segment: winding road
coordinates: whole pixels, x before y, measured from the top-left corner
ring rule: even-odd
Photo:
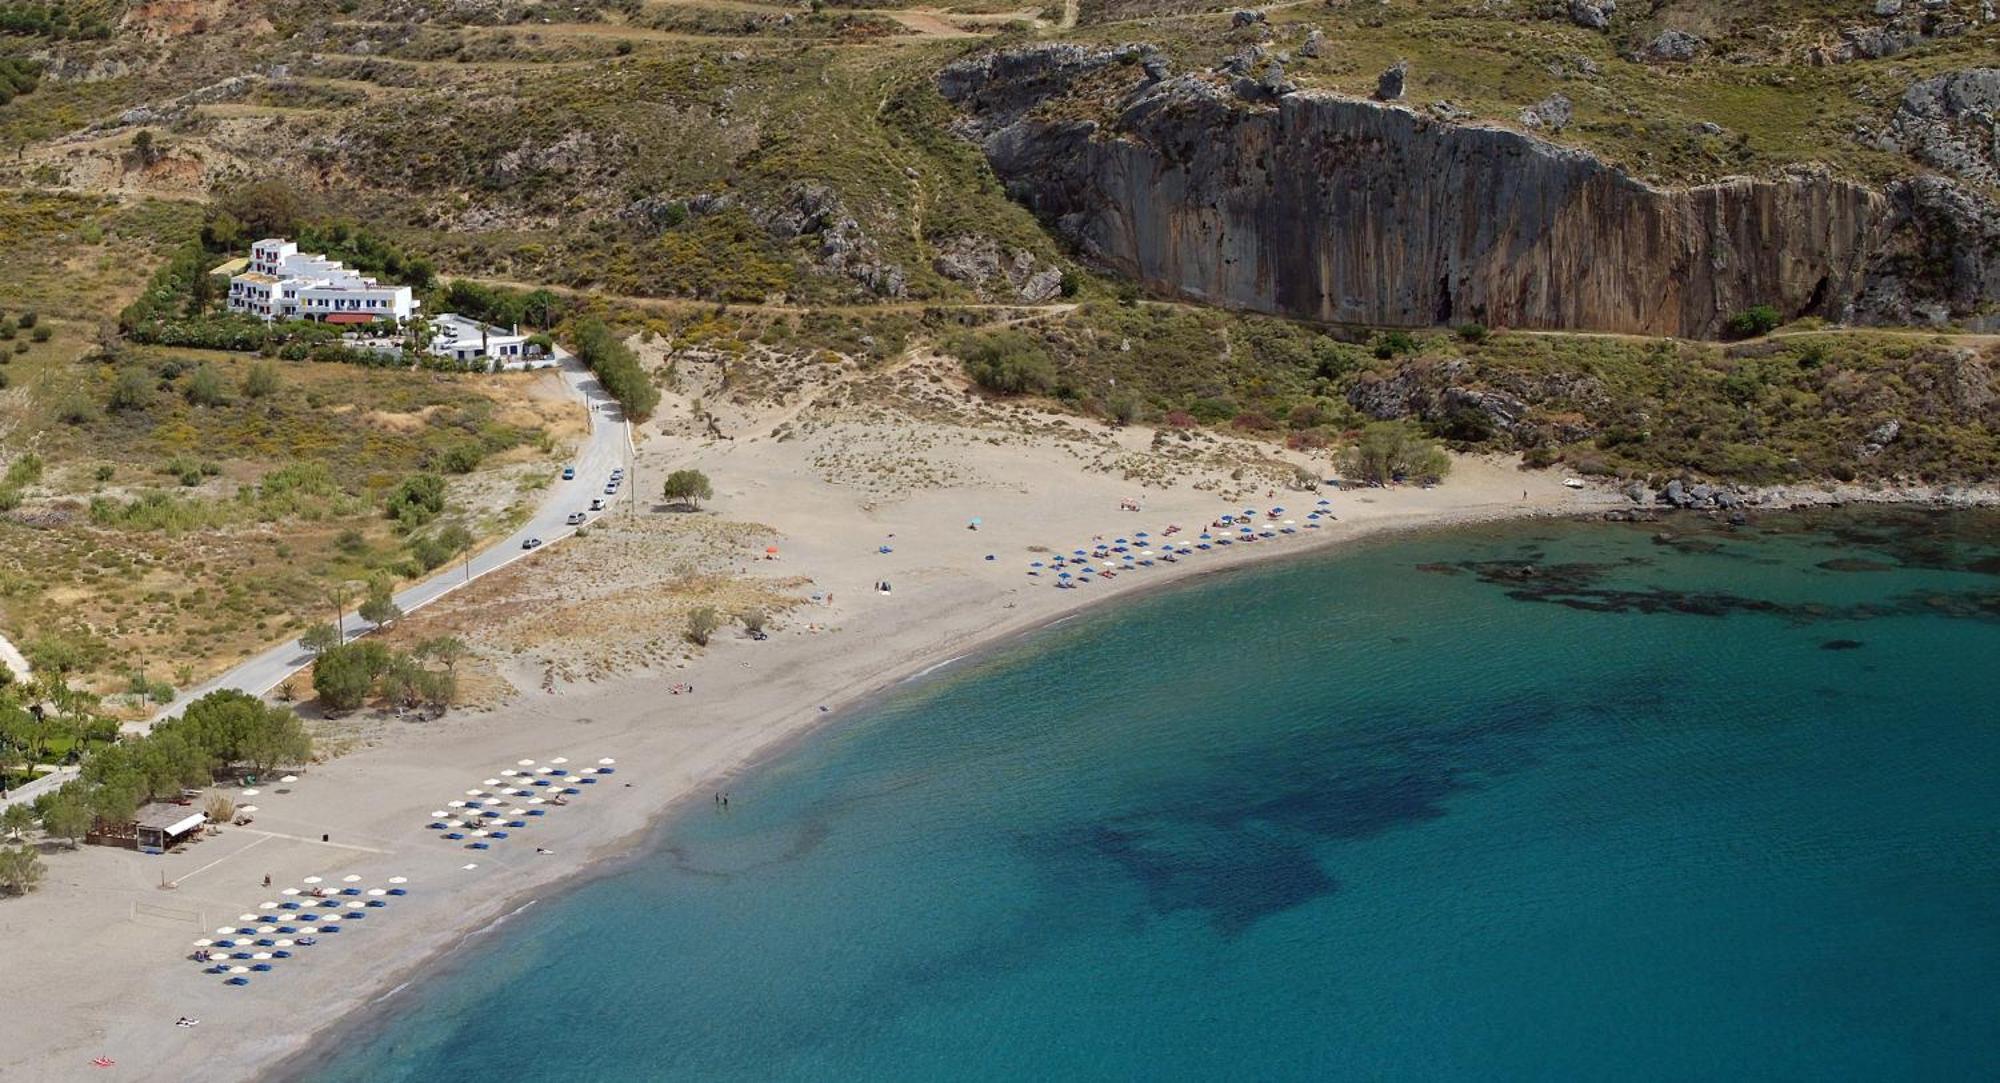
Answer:
[[[622,466],[631,478],[632,432],[621,408],[593,374],[572,358],[563,360],[561,375],[569,389],[588,408],[589,434],[570,462],[578,473],[573,481],[553,481],[536,513],[521,527],[485,548],[394,594],[394,601],[408,614],[468,583],[532,554],[521,547],[524,540],[533,536],[551,544],[576,532],[564,522],[569,513],[586,509],[592,497],[606,499],[606,511],[591,514],[593,520],[617,509],[622,501],[633,499],[631,485],[622,486],[616,497],[604,497],[603,486],[611,471]],[[125,732],[144,733],[159,721],[179,715],[193,700],[216,690],[233,689],[261,695],[310,664],[312,657],[293,639],[270,648],[209,681],[183,693],[151,720],[125,724]],[[350,612],[342,623],[342,630],[349,639],[374,631],[375,625]]]

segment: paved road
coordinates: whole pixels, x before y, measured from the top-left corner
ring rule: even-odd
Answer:
[[[562,375],[566,383],[590,411],[590,434],[571,462],[578,468],[575,481],[554,480],[544,494],[542,505],[524,526],[467,560],[461,560],[396,594],[395,601],[408,614],[474,579],[532,554],[520,546],[524,539],[535,536],[550,544],[575,532],[564,521],[569,513],[586,509],[592,497],[606,500],[606,511],[592,514],[592,519],[622,509],[634,492],[629,481],[614,498],[603,495],[603,485],[613,469],[623,466],[632,473],[630,429],[619,406],[592,374],[574,360],[565,360]],[[126,732],[146,732],[156,722],[178,715],[193,700],[218,689],[236,689],[256,694],[265,693],[310,663],[312,657],[292,639],[254,656],[211,681],[183,693],[151,721],[126,724]],[[375,626],[350,611],[342,626],[349,638],[372,631]]]

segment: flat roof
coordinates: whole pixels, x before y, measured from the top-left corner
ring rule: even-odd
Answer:
[[[277,283],[279,279],[271,275],[259,272],[248,272],[234,277],[255,283],[268,285]]]
[[[206,823],[207,816],[199,811],[192,811],[186,807],[169,804],[153,804],[141,809],[136,819],[136,826],[142,828],[157,829],[168,835],[177,835]]]

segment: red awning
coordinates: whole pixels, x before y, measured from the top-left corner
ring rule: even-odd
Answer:
[[[325,317],[324,322],[338,324],[361,324],[375,322],[376,318],[374,315],[365,313],[334,313]]]

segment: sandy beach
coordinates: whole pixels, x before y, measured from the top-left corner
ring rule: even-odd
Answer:
[[[345,720],[322,745],[340,753],[285,782],[230,793],[256,817],[161,858],[96,847],[48,855],[49,877],[38,891],[0,907],[0,933],[42,1010],[0,1019],[6,1078],[263,1079],[347,1016],[422,977],[440,954],[574,877],[636,848],[685,801],[708,802],[733,774],[898,682],[1118,596],[1386,533],[1508,517],[1586,513],[1626,504],[1613,492],[1566,489],[1560,475],[1522,471],[1505,459],[1460,459],[1445,485],[1313,493],[1284,487],[1301,470],[1324,477],[1331,464],[1250,441],[1125,428],[973,401],[948,385],[903,375],[890,390],[857,383],[793,404],[714,407],[721,439],[690,408],[704,387],[686,386],[645,430],[634,487],[655,495],[667,471],[694,464],[714,478],[717,495],[697,514],[650,503],[481,581],[414,618],[415,630],[461,630],[514,689],[489,710],[455,710],[439,721]],[[350,874],[366,889],[403,876],[408,893],[238,989],[187,960],[193,943],[315,876],[336,887]],[[1321,495],[1339,517],[1320,528],[1182,558],[1067,591],[1025,571],[1048,552],[1178,523],[1186,540],[1223,512],[1283,505],[1300,521]],[[525,759],[544,765],[557,756],[580,766],[614,758],[617,770],[488,851],[440,840],[431,815]],[[720,596],[782,599],[761,642],[730,625],[698,652],[681,643],[683,604],[671,587],[695,583]]]

